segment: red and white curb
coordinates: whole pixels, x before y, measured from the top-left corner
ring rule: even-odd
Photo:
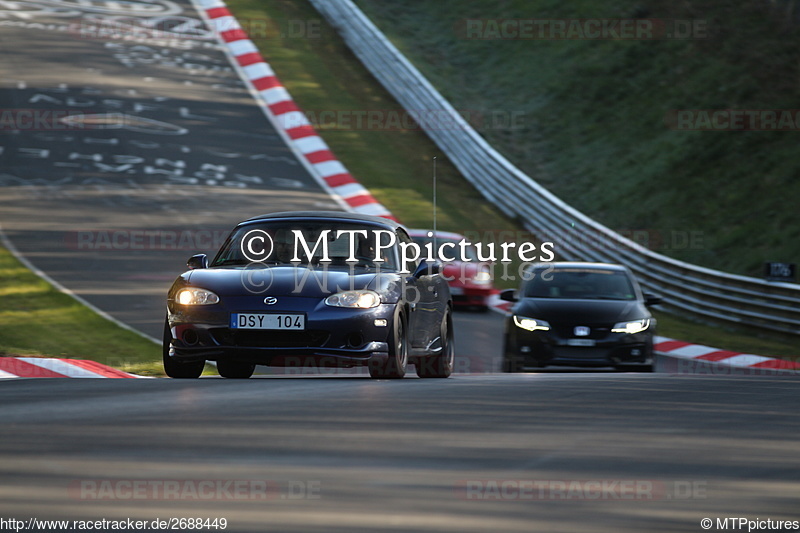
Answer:
[[[654,348],[657,353],[673,358],[700,363],[713,364],[721,368],[734,369],[746,369],[784,371],[800,371],[800,363],[757,355],[723,350],[716,348],[677,340],[665,337],[656,336],[654,340]],[[489,304],[492,309],[505,314],[509,312],[513,304],[499,299],[499,292],[490,296]]]
[[[88,360],[68,359],[24,357],[0,357],[0,379],[5,378],[140,378],[145,377],[124,372],[97,362]]]
[[[280,129],[290,147],[302,157],[320,182],[333,196],[341,199],[348,208],[357,213],[379,216],[395,220],[394,216],[364,187],[351,175],[322,139],[297,105],[241,26],[221,0],[194,0],[195,6],[231,56],[233,65],[250,88],[275,126]]]
[[[503,314],[508,313],[513,305],[511,302],[507,302],[500,299],[499,294],[499,289],[489,296],[488,303],[489,307],[494,310]]]
[[[767,357],[751,354],[729,351],[703,345],[694,344],[664,337],[657,336],[654,340],[655,351],[666,356],[698,362],[712,363],[723,367],[743,369],[756,369],[790,371],[800,371],[800,364],[792,361]]]

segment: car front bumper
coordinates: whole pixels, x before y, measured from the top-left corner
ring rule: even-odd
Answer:
[[[390,332],[394,326],[395,304],[382,304],[372,309],[351,309],[316,306],[312,309],[304,308],[303,301],[281,308],[280,313],[301,313],[305,315],[305,330],[259,330],[230,328],[231,313],[270,313],[264,309],[242,308],[194,309],[188,310],[173,306],[168,316],[168,324],[171,335],[169,355],[177,360],[186,361],[209,360],[213,361],[228,360],[275,366],[318,366],[347,367],[367,365],[372,361],[382,361],[388,359]],[[385,321],[385,326],[376,325],[381,321]]]
[[[515,357],[522,367],[539,367],[549,365],[580,366],[615,366],[627,364],[648,364],[652,362],[653,350],[652,332],[644,332],[635,334],[611,333],[601,339],[584,339],[562,338],[548,332],[526,332],[507,336],[505,357]]]

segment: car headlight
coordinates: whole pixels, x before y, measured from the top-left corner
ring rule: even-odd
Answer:
[[[473,278],[473,282],[477,284],[487,284],[491,281],[492,277],[490,272],[486,271],[479,271]]]
[[[541,320],[518,316],[514,315],[513,320],[516,326],[522,329],[530,331],[546,331],[550,330],[550,326],[548,322]]]
[[[611,331],[617,333],[622,333],[635,334],[647,330],[650,325],[650,319],[642,319],[640,320],[616,323]]]
[[[331,295],[325,299],[325,304],[329,306],[336,307],[355,308],[364,309],[376,307],[380,304],[380,297],[376,292],[369,290],[348,290]]]
[[[186,288],[180,290],[176,295],[176,301],[182,305],[207,305],[219,303],[219,296],[212,292],[204,289],[194,288]]]

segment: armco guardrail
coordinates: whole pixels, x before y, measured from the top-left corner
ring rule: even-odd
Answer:
[[[647,289],[664,295],[664,303],[672,308],[709,318],[744,324],[783,333],[800,334],[800,285],[768,282],[759,279],[729,274],[692,265],[656,253],[613,231],[576,210],[546,190],[491,147],[459,114],[453,107],[394,46],[351,0],[309,0],[338,31],[355,54],[409,113],[419,117],[420,125],[470,182],[488,199],[510,216],[524,221],[526,227],[542,239],[554,242],[561,256],[574,260],[618,262],[629,266]],[[426,126],[425,117],[433,112],[446,115],[451,124],[446,128]]]
[[[715,319],[744,324],[783,333],[800,334],[800,284],[774,283],[699,267],[658,254],[615,232],[569,206],[525,174],[489,145],[363,13],[351,0],[309,0],[337,30],[362,62],[410,114],[419,116],[419,124],[463,174],[484,196],[510,216],[524,221],[526,228],[541,238],[556,243],[558,252],[567,259],[587,261],[608,261],[627,264],[646,288],[664,296],[664,303],[673,309]],[[446,115],[452,124],[446,128],[426,126],[425,114],[433,111]]]

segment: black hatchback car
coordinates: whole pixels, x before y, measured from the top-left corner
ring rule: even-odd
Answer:
[[[660,298],[642,292],[635,278],[626,267],[614,264],[571,262],[537,263],[527,271],[526,280],[518,291],[508,290],[501,293],[501,299],[515,302],[505,322],[503,371],[515,372],[552,365],[579,366],[622,366],[633,364],[645,369],[652,369],[653,341],[656,322],[647,308],[660,302]]]
[[[163,345],[163,364],[168,377],[197,378],[202,372],[206,361],[215,361],[221,377],[250,378],[257,364],[296,367],[342,367],[367,366],[374,378],[403,378],[409,363],[414,364],[419,377],[449,377],[454,366],[454,343],[451,316],[452,300],[439,263],[403,261],[403,247],[412,242],[403,226],[384,218],[336,212],[286,212],[260,216],[238,223],[211,262],[202,253],[189,259],[189,270],[177,278],[168,292]]]

